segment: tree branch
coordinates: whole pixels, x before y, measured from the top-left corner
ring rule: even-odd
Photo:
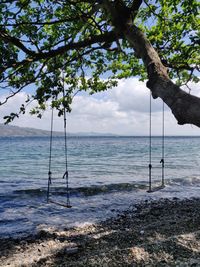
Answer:
[[[123,30],[124,38],[126,38],[135,51],[137,56],[142,59],[147,70],[148,75],[148,79],[147,86],[151,91],[154,98],[160,97],[169,107],[180,125],[187,124],[193,124],[200,127],[200,98],[187,93],[171,81],[169,77],[167,72],[167,68],[163,65],[160,58],[158,54],[149,41],[140,29],[134,25],[128,16],[125,23],[119,27],[116,21],[117,14],[121,15],[121,11],[118,5],[112,6],[110,4],[107,0],[105,0],[106,5],[105,5],[107,12],[110,12],[111,18],[113,15],[112,21],[117,33],[121,33],[122,28]]]
[[[132,19],[134,20],[142,3],[144,1],[142,0],[133,0],[133,2],[130,8],[132,13],[133,18]]]
[[[200,98],[187,93],[171,81],[167,73],[167,69],[163,65],[157,53],[145,36],[136,26],[131,25],[127,24],[127,29],[125,33],[126,37],[137,53],[137,55],[141,57],[147,69],[149,79],[147,83],[147,86],[151,91],[154,98],[160,97],[169,107],[180,125],[187,124],[193,124],[200,127]]]
[[[7,32],[6,30],[2,29],[0,29],[0,38],[2,38],[2,40],[6,43],[10,43],[21,49],[25,54],[26,52],[26,54],[31,56],[35,54],[35,52],[31,50],[30,50],[24,46],[22,42],[18,38],[10,36]]]
[[[40,60],[54,57],[75,49],[83,49],[86,47],[88,47],[97,43],[110,43],[117,40],[119,38],[114,31],[110,31],[112,32],[106,32],[102,34],[98,35],[93,35],[90,37],[82,41],[77,42],[69,43],[56,49],[48,51],[48,52],[31,53],[31,56],[24,59],[24,60],[17,62],[11,64],[3,67],[0,67],[0,73],[4,71],[9,68],[13,67],[15,68],[22,65]]]

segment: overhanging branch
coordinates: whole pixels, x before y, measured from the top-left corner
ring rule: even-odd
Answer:
[[[35,54],[35,52],[26,48],[20,40],[20,39],[17,38],[9,35],[7,31],[3,29],[0,29],[0,38],[6,43],[10,43],[19,48],[25,53],[26,53],[26,54],[31,56]]]
[[[56,56],[61,55],[71,50],[83,49],[92,45],[100,43],[111,43],[117,40],[120,36],[118,35],[113,31],[109,32],[106,32],[102,34],[97,35],[93,35],[86,39],[82,41],[69,43],[60,47],[56,49],[45,52],[31,53],[31,57],[28,57],[21,61],[15,62],[9,65],[2,67],[0,67],[0,73],[11,67],[15,68],[25,64],[33,62],[44,59],[52,58]]]
[[[123,35],[136,52],[137,57],[141,58],[143,61],[148,73],[148,79],[147,86],[151,91],[154,98],[160,97],[169,107],[177,120],[179,124],[193,124],[200,127],[200,98],[189,94],[184,91],[170,80],[167,72],[167,68],[163,65],[160,58],[158,54],[142,31],[137,27],[132,22],[131,18],[127,17],[126,21],[123,20],[124,25],[120,25],[116,21],[117,15],[121,16],[120,9],[119,5],[112,6],[108,0],[104,0],[106,11],[109,12],[110,16],[113,17],[112,22],[115,29],[118,34],[123,30]]]

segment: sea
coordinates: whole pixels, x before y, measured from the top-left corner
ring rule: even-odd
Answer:
[[[69,192],[71,208],[66,208],[67,194],[66,182],[63,176],[66,170],[64,137],[53,137],[51,161],[52,183],[50,187],[50,198],[52,202],[47,202],[47,192],[49,165],[49,158],[50,142],[49,137],[0,137],[0,238],[23,236],[36,233],[41,230],[52,229],[62,229],[96,223],[116,215],[141,201],[158,200],[162,198],[188,198],[200,196],[200,137],[177,137],[169,136],[164,139],[164,159],[165,163],[164,174],[165,188],[160,188],[162,181],[162,165],[160,161],[162,157],[162,137],[152,137],[151,144],[152,171],[151,180],[152,192],[148,192],[149,186],[149,138],[140,136],[68,136],[67,141],[67,153]]]

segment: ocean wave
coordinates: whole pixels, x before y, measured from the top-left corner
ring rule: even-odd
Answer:
[[[69,188],[70,196],[75,197],[81,197],[94,196],[100,194],[108,194],[118,192],[123,192],[134,191],[136,192],[142,190],[148,190],[148,181],[140,181],[142,182],[126,183],[117,183],[107,184],[95,185],[79,187]],[[166,179],[165,184],[171,187],[176,186],[196,186],[196,187],[200,186],[200,177],[188,177],[172,179]],[[19,195],[23,198],[24,197],[45,197],[47,194],[47,188],[36,188],[32,189],[15,190],[13,195]],[[56,195],[65,196],[67,193],[67,187],[52,187],[50,191],[50,195]],[[161,189],[161,180],[152,180],[152,190],[157,190]]]
[[[14,218],[12,219],[1,219],[0,221],[0,225],[3,224],[4,225],[9,224],[24,223],[28,222],[28,219],[26,218]]]
[[[175,185],[184,186],[196,186],[194,187],[200,186],[200,177],[196,176],[192,177],[194,176],[190,177],[187,177],[172,179],[167,180],[167,184],[171,186]]]
[[[71,192],[73,194],[80,193],[86,196],[90,196],[99,194],[103,194],[116,192],[131,191],[141,190],[146,188],[146,185],[137,183],[117,183],[115,184],[111,183],[113,184],[96,185],[88,187],[81,187],[72,189]]]
[[[94,196],[92,195],[111,193],[115,192],[130,191],[135,190],[133,191],[145,189],[148,187],[145,184],[141,183],[117,183],[115,184],[94,185],[87,187],[83,187],[69,188],[70,195],[73,196],[81,195],[82,196]],[[40,188],[36,189],[24,189],[16,190],[12,193],[23,196],[28,195],[31,197],[38,196],[43,196],[47,194],[47,189],[41,188],[43,189]],[[68,192],[67,191],[66,187],[52,187],[50,191],[50,194],[57,195],[64,195]]]

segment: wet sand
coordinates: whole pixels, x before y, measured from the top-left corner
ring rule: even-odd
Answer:
[[[95,266],[103,267],[150,266],[200,266],[200,198],[180,200],[174,197],[172,200],[166,199],[162,199],[158,201],[147,201],[132,206],[127,210],[115,217],[95,225],[86,226],[81,228],[75,228],[60,230],[46,230],[41,231],[36,235],[30,235],[26,237],[15,239],[0,239],[0,267],[11,266],[57,266],[77,267],[82,266],[86,267]]]

